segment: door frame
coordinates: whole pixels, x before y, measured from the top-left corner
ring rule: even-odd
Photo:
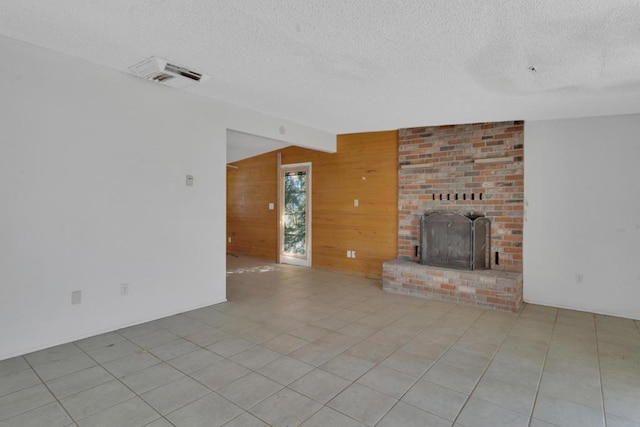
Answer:
[[[302,162],[304,163],[282,164],[279,165],[278,178],[278,206],[279,210],[278,227],[278,263],[283,263],[308,267],[312,265],[312,162]],[[285,189],[284,182],[284,173],[288,170],[294,170],[300,168],[308,168],[308,172],[306,186],[306,241],[306,259],[285,256],[283,252],[284,244],[284,226],[283,222],[284,212],[284,193]]]

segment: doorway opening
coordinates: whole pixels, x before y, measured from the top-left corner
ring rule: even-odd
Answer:
[[[297,164],[281,165],[279,173],[280,200],[279,245],[280,249],[279,258],[280,263],[290,264],[311,267],[311,163],[299,163]]]

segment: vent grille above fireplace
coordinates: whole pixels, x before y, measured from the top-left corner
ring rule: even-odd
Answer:
[[[485,269],[490,269],[490,222],[488,218],[478,215],[465,215],[454,212],[435,212],[424,214],[421,220],[420,253],[420,263],[426,265],[472,270]]]

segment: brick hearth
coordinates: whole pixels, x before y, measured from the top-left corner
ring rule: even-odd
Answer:
[[[405,260],[394,260],[383,263],[383,287],[385,291],[395,293],[445,301],[473,305],[501,311],[518,312],[522,307],[522,274],[518,273],[494,270],[487,270],[469,271],[421,265],[413,261]]]

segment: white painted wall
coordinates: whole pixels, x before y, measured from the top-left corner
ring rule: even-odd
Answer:
[[[0,36],[0,197],[0,360],[20,354],[225,300],[225,218],[226,130],[230,128],[270,137],[279,133],[280,120],[168,88]],[[335,148],[335,136],[289,123],[290,131],[280,139],[299,138],[326,149]],[[83,304],[71,306],[71,291],[82,290]],[[130,283],[130,296],[119,296],[120,283]],[[184,186],[187,173],[195,177],[194,187]]]
[[[524,232],[524,297],[527,302],[563,307],[640,319],[640,170],[638,163],[640,156],[640,115],[630,115],[579,119],[525,122],[525,195],[528,204]],[[584,283],[576,283],[576,273],[583,275]]]

